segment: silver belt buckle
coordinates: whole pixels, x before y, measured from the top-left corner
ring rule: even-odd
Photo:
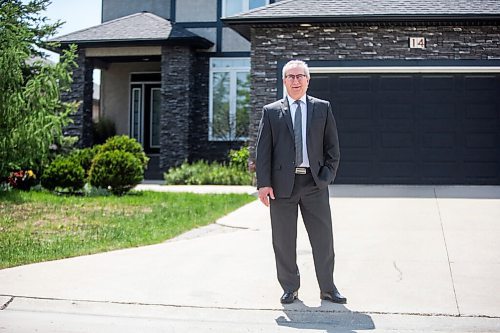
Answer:
[[[307,172],[306,168],[302,167],[297,167],[296,166],[295,171],[296,174],[305,175]]]

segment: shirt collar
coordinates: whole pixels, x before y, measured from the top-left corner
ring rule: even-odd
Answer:
[[[307,102],[306,96],[308,95],[304,94],[299,100],[306,105],[307,105],[307,104],[306,100]],[[296,101],[291,98],[291,97],[287,95],[288,102],[290,106]]]

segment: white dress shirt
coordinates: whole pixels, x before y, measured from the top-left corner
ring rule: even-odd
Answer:
[[[307,124],[307,105],[306,94],[299,99],[301,104],[302,126],[302,139],[303,159],[302,163],[298,166],[303,167],[309,167],[310,165],[307,150],[307,140],[306,136]],[[295,114],[297,107],[297,105],[294,100],[287,96],[290,108],[292,123],[295,126],[294,122],[295,118]]]

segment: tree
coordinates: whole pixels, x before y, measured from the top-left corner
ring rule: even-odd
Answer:
[[[49,37],[53,36],[60,25],[59,21],[52,24],[47,23],[47,18],[40,15],[50,5],[50,0],[32,0],[25,4],[20,0],[0,0],[0,167],[0,180],[14,170],[25,169],[40,170],[48,161],[50,145],[60,143],[63,136],[62,129],[69,121],[69,114],[77,109],[75,103],[63,103],[60,99],[61,91],[69,90],[71,83],[71,70],[75,65],[75,46],[64,52],[58,64],[49,64],[42,49],[54,49],[58,44],[46,41]]]

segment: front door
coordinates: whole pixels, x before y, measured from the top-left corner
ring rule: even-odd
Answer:
[[[160,147],[160,115],[161,85],[156,83],[132,83],[130,94],[131,98],[130,103],[130,107],[131,131],[130,136],[134,138],[143,145],[146,154],[158,154]]]

